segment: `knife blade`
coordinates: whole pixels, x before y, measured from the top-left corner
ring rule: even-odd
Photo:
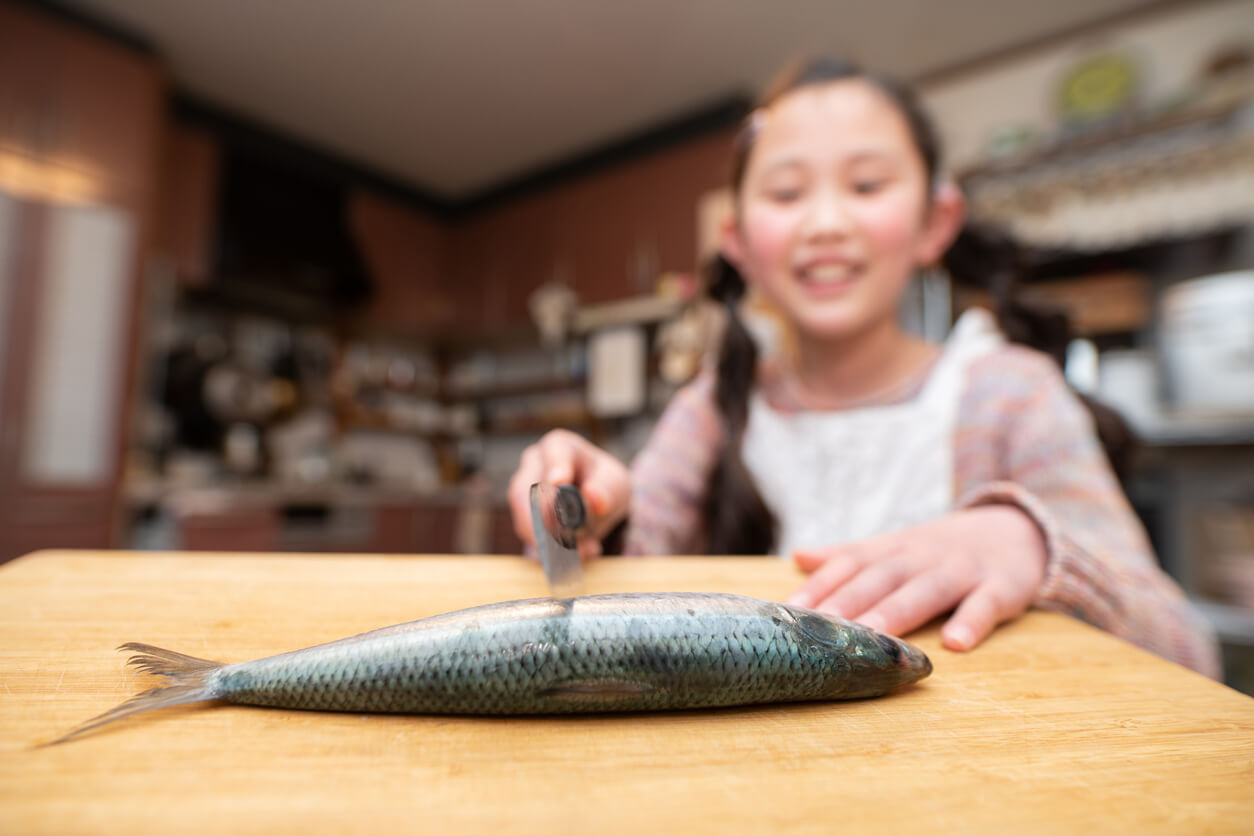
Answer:
[[[582,590],[582,566],[577,547],[577,533],[588,524],[586,508],[578,488],[573,485],[555,486],[549,483],[540,482],[530,485],[531,517],[537,546],[550,591],[556,597],[566,597],[580,594]]]

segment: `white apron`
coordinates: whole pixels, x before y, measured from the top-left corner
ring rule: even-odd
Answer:
[[[957,413],[970,362],[1004,343],[989,312],[978,308],[969,310],[957,321],[920,393],[905,403],[846,410],[777,412],[756,391],[751,395],[742,456],[765,502],[780,523],[776,552],[787,558],[796,549],[829,546],[920,523],[950,511],[954,502],[954,441]]]

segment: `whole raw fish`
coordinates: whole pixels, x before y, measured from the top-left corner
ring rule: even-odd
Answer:
[[[677,709],[760,703],[873,697],[927,676],[932,668],[929,658],[912,645],[851,622],[793,606],[727,594],[685,593],[639,593],[511,601],[451,612],[259,660],[230,664],[208,661],[134,642],[119,649],[137,651],[130,664],[168,679],[168,684],[144,692],[55,741],[60,742],[102,725],[146,710],[215,699],[230,703],[332,711],[463,714],[534,714]]]

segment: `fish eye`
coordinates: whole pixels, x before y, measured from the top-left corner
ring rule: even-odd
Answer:
[[[800,613],[797,616],[797,623],[801,630],[811,638],[826,645],[843,646],[846,638],[838,625],[816,614]]]

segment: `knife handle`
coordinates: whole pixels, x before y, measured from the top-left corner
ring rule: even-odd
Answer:
[[[555,510],[558,522],[564,528],[571,531],[575,531],[585,528],[588,523],[586,507],[579,489],[575,485],[566,484],[558,486],[554,502]]]

